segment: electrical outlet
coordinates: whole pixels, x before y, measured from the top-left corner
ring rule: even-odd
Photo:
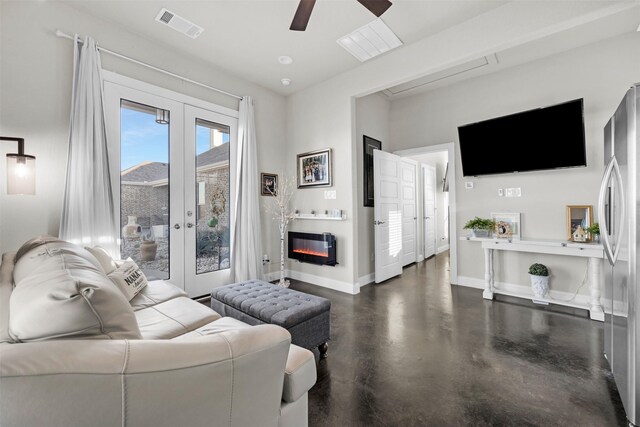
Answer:
[[[499,197],[503,197],[504,195],[504,189],[500,188],[498,190],[498,195]]]
[[[517,187],[519,188],[507,188],[505,189],[505,193],[506,197],[511,197],[509,198],[517,197],[521,197],[521,188]]]
[[[474,187],[474,183],[470,181],[466,181],[465,184],[465,189],[473,189]]]

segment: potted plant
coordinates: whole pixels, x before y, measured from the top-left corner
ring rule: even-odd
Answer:
[[[545,298],[548,292],[549,287],[548,283],[549,277],[549,273],[548,269],[545,265],[538,263],[533,263],[529,268],[528,272],[531,279],[531,283],[532,291],[534,298]]]
[[[599,223],[595,222],[584,231],[586,231],[591,235],[594,242],[599,243],[600,239],[600,234]]]
[[[491,232],[495,229],[495,221],[492,219],[488,219],[480,218],[476,216],[474,219],[470,220],[464,225],[463,229],[472,229],[472,237],[490,237]]]

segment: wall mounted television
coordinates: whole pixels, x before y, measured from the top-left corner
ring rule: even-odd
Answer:
[[[458,130],[463,176],[477,176],[586,166],[586,149],[583,114],[583,98],[551,106],[530,110],[475,123],[459,126]]]

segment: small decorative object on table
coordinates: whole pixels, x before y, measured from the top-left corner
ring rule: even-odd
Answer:
[[[491,217],[495,223],[495,237],[513,240],[519,240],[521,236],[520,217],[520,213],[491,213]]]
[[[533,263],[529,268],[528,272],[531,279],[531,283],[532,291],[534,298],[545,298],[548,292],[549,288],[548,282],[549,278],[549,273],[548,269],[545,265],[538,263]]]
[[[474,219],[470,220],[465,224],[463,228],[472,230],[472,236],[480,238],[483,237],[490,237],[491,233],[494,229],[495,223],[492,219],[488,219],[480,218],[476,216]]]
[[[595,243],[599,243],[600,241],[600,233],[599,224],[597,221],[590,226],[585,230],[589,233],[590,237],[591,235],[591,240],[595,242]]]
[[[586,242],[589,238],[587,229],[593,224],[592,217],[593,217],[591,205],[569,205],[567,208],[567,217],[568,239],[575,242]]]

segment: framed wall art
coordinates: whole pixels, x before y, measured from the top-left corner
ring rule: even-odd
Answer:
[[[568,240],[576,242],[586,242],[590,240],[590,237],[586,229],[593,224],[593,209],[591,205],[569,205],[567,208],[567,222]]]
[[[330,148],[297,155],[297,176],[298,188],[328,186],[332,186],[332,173],[331,160],[332,151]]]
[[[276,174],[265,173],[261,173],[261,196],[277,196],[277,189],[278,175]]]
[[[381,141],[372,138],[365,135],[363,135],[363,185],[364,190],[363,205],[366,207],[374,207],[374,175],[373,152],[376,149],[381,150]]]
[[[497,238],[520,240],[521,236],[521,226],[520,213],[491,213],[491,219],[494,219],[495,225],[494,236]]]

